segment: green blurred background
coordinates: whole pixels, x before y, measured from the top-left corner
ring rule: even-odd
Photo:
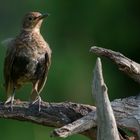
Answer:
[[[45,101],[54,102],[70,101],[88,104],[94,104],[91,94],[91,86],[93,74],[92,73],[96,58],[97,57],[89,52],[90,47],[94,45],[112,49],[121,52],[127,56],[140,63],[139,53],[140,49],[140,0],[82,0],[35,0],[23,1],[15,0],[10,1],[8,0],[3,0],[0,5],[0,41],[10,37],[14,37],[19,33],[21,21],[24,14],[30,11],[39,11],[42,13],[49,12],[51,15],[44,22],[41,31],[44,37],[48,42],[53,52],[52,55],[52,65],[49,74],[47,83],[41,95]],[[53,129],[26,122],[21,122],[10,120],[0,119],[0,140],[7,140],[53,140],[60,139],[58,138],[50,138],[49,133]],[[106,59],[102,59],[105,80],[108,87],[110,99],[121,98],[133,95],[139,94],[139,85],[122,73],[118,71],[116,66],[110,61]],[[0,75],[0,92],[1,90],[0,98],[1,102],[5,100],[4,89],[2,85],[4,81],[3,76],[3,62],[6,48],[0,45]],[[22,100],[28,100],[31,86],[27,85],[20,90],[16,92],[16,98],[20,98]],[[66,140],[85,140],[88,138],[78,135],[70,137]]]

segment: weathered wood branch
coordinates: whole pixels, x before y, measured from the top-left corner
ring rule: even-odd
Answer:
[[[38,112],[38,105],[29,105],[29,102],[26,102],[16,101],[13,106],[13,111],[10,110],[12,109],[8,106],[4,106],[4,103],[0,102],[0,118],[13,119],[21,121],[27,121],[50,127],[57,127],[55,128],[61,127],[65,125],[73,122],[78,119],[82,118],[82,117],[87,115],[88,113],[92,111],[94,112],[96,111],[96,107],[88,105],[79,104],[70,102],[54,103],[49,103],[49,104],[45,102],[41,105],[41,110],[42,111]],[[90,138],[95,138],[96,136],[96,131],[94,131],[91,129],[92,130],[87,130],[83,132],[78,132]],[[92,126],[88,127],[90,128],[92,128]],[[81,123],[83,123],[82,121]]]
[[[84,116],[90,112],[92,111],[96,111],[96,109],[94,106],[78,104],[70,102],[54,103],[50,103],[44,102],[41,106],[41,111],[39,112],[37,108],[38,108],[38,105],[30,105],[29,102],[16,101],[13,106],[13,112],[7,104],[5,107],[4,103],[0,102],[0,118],[12,119],[16,119],[16,120],[33,122],[39,124],[46,126],[55,127],[59,127],[72,122]]]
[[[13,108],[13,111],[10,110],[10,107],[6,106],[1,102],[0,103],[0,118],[12,119],[16,119],[16,120],[33,122],[42,125],[52,127],[57,127],[55,128],[62,127],[59,129],[55,129],[53,132],[53,136],[67,137],[73,134],[79,133],[84,135],[92,139],[96,138],[97,119],[96,108],[96,107],[88,105],[81,104],[68,102],[57,103],[53,103],[49,104],[45,102],[42,104],[41,108],[41,112],[38,112],[38,107],[39,106],[35,105],[30,106],[28,102],[15,101]],[[113,109],[118,128],[126,128],[131,131],[137,134],[138,139],[140,139],[140,96],[135,96],[137,97],[130,97],[122,99],[117,99],[111,102],[112,109]],[[119,53],[106,49],[97,47],[93,47],[92,46],[91,51],[99,55],[108,57],[109,58],[114,62],[116,63],[120,70],[121,70],[127,74],[136,81],[140,83],[140,65],[137,63],[131,60]],[[81,126],[85,126],[86,127],[81,127]],[[78,128],[83,128],[81,129]]]
[[[123,71],[126,74],[134,80],[140,84],[140,64],[137,63],[128,58],[122,54],[118,52],[112,51],[112,50],[99,47],[94,46],[92,47],[91,47],[90,51],[100,56],[103,56],[109,58],[111,60],[118,66],[119,70]]]
[[[95,99],[97,111],[97,121],[98,127],[97,136],[97,140],[106,140],[104,139],[111,140],[120,140],[118,131],[115,118],[114,115],[108,95],[107,91],[107,87],[105,83],[104,84],[104,80],[102,72],[102,66],[100,58],[97,58],[96,65],[94,70],[93,85],[93,90],[92,92]]]
[[[91,139],[95,139],[96,137],[96,133],[95,129],[94,132],[91,128],[94,127],[96,128],[97,125],[95,119],[96,121],[96,111],[91,111],[91,112],[79,119],[74,121],[74,122],[71,123],[63,126],[64,127],[58,128],[54,130],[52,135],[55,136],[63,137],[64,138],[71,135],[79,133],[87,134],[86,133],[89,135],[85,135]]]
[[[91,138],[95,137],[95,130],[90,128],[96,128],[97,124],[96,123],[96,108],[93,106],[87,105],[68,102],[58,103],[51,103],[51,105],[47,104],[49,103],[45,103],[40,107],[42,108],[41,112],[38,112],[38,107],[37,105],[29,106],[29,102],[18,102],[14,104],[13,108],[13,112],[11,112],[9,107],[5,107],[1,101],[0,106],[0,118],[12,119],[16,119],[16,120],[33,122],[42,125],[52,127],[61,127],[67,124],[72,123],[73,127],[76,127],[74,121],[80,121],[77,119],[81,119],[80,126],[77,122],[77,127],[79,127],[84,124],[86,123],[86,126],[90,126],[88,131],[83,132],[82,134],[87,136]],[[117,99],[111,102],[112,106],[114,112],[118,127],[122,128],[126,128],[131,131],[137,134],[139,134],[138,135],[140,139],[140,100],[139,96],[135,97],[131,97],[122,99]],[[91,115],[92,115],[92,120],[91,118],[89,122],[85,119],[87,118]],[[55,132],[56,136],[58,135]]]

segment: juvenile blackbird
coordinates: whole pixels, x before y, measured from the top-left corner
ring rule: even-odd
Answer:
[[[41,108],[40,109],[41,100],[40,93],[42,90],[44,86],[47,79],[47,76],[48,72],[51,62],[51,49],[50,49],[48,44],[44,39],[40,33],[40,28],[44,18],[48,16],[48,14],[42,14],[38,12],[29,12],[24,17],[21,30],[18,36],[14,39],[9,42],[6,54],[4,65],[4,70],[5,86],[7,97],[5,104],[9,104],[9,102],[12,110],[13,108],[13,103],[15,94],[15,90],[20,88],[24,84],[30,82],[32,83],[31,100],[32,104],[38,102],[39,106],[39,112]]]

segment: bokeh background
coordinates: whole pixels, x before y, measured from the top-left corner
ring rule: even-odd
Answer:
[[[70,101],[94,105],[94,101],[91,95],[91,86],[93,73],[92,72],[97,57],[89,52],[90,47],[94,45],[102,47],[109,48],[122,53],[134,60],[140,63],[140,1],[138,0],[80,0],[82,1],[74,0],[22,0],[23,1],[15,0],[10,1],[8,0],[3,0],[0,5],[0,41],[10,37],[14,37],[19,33],[22,19],[25,13],[32,11],[39,11],[42,13],[49,12],[51,15],[43,23],[41,31],[44,37],[48,42],[53,52],[52,55],[52,65],[49,74],[47,83],[41,95],[45,101],[54,102]],[[50,138],[49,134],[52,129],[27,122],[21,122],[10,120],[0,119],[0,139],[3,140],[51,140],[56,140],[60,138]],[[139,85],[122,73],[118,71],[116,66],[112,62],[104,58],[102,59],[103,65],[103,71],[105,80],[108,87],[110,100],[135,95],[140,91]],[[6,48],[0,45],[0,101],[4,101],[5,97],[3,83],[4,82],[3,75],[3,64]],[[22,100],[28,100],[31,87],[31,85],[27,85],[20,90],[16,92],[16,98],[20,98]],[[85,140],[88,138],[78,135],[70,137],[66,140]]]

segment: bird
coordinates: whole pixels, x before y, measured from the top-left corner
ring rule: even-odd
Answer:
[[[51,63],[51,53],[52,53],[51,49],[48,44],[43,37],[40,32],[40,29],[44,18],[48,17],[49,13],[42,14],[39,12],[28,12],[24,17],[23,19],[21,28],[19,33],[15,38],[11,39],[10,40],[7,44],[7,49],[4,61],[4,78],[5,82],[4,84],[7,98],[5,102],[5,105],[10,104],[11,110],[13,110],[13,106],[15,94],[15,91],[21,88],[24,84],[28,83],[32,83],[32,88],[30,98],[32,104],[38,103],[39,107],[38,108],[40,112],[41,108],[41,104],[42,100],[40,96],[40,94],[47,80],[48,73]]]

